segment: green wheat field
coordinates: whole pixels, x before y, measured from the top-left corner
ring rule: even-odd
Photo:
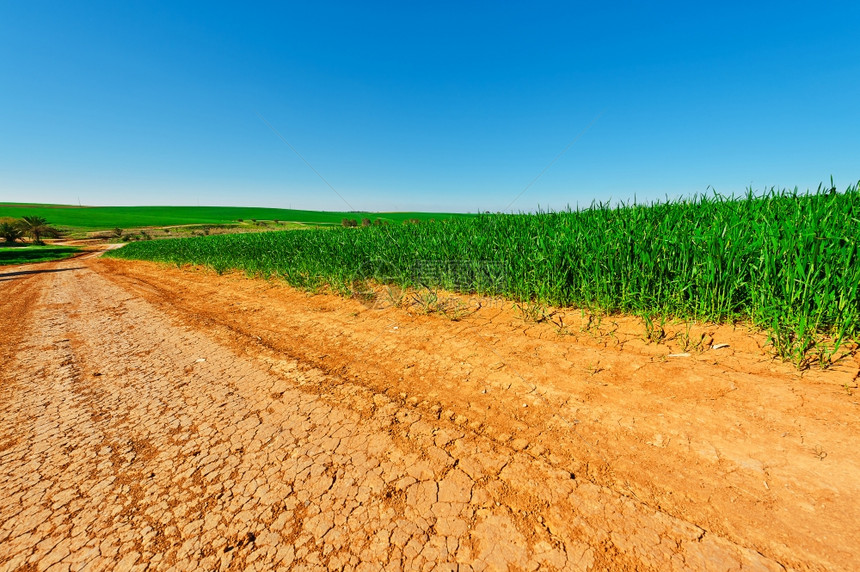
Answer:
[[[576,307],[609,313],[632,313],[653,321],[656,317],[713,322],[745,322],[768,331],[776,352],[801,366],[815,356],[824,366],[836,350],[858,339],[860,307],[860,192],[855,184],[843,192],[823,188],[811,193],[775,190],[738,197],[711,195],[648,205],[597,203],[586,209],[532,214],[497,214],[426,222],[205,237],[132,243],[108,255],[112,257],[209,266],[216,271],[239,270],[253,276],[276,277],[300,288],[315,289],[325,286],[349,295],[358,277],[408,287],[427,287],[497,296],[559,307]]]

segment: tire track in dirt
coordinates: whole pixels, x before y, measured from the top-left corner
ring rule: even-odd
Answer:
[[[21,295],[25,329],[4,356],[0,405],[0,500],[0,569],[34,568],[55,570],[152,569],[376,569],[503,570],[507,569],[620,570],[783,570],[781,565],[751,550],[553,466],[516,447],[504,445],[440,415],[294,361],[272,372],[265,363],[242,357],[87,269],[31,275],[25,282],[0,284],[0,296]],[[304,387],[329,387],[328,396]]]

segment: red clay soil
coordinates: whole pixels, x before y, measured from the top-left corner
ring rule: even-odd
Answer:
[[[439,312],[406,296],[395,306],[297,291],[279,282],[145,263],[99,259],[89,255],[70,261],[0,269],[0,569],[128,569],[715,570],[854,570],[860,559],[860,483],[858,361],[850,356],[829,370],[801,372],[769,356],[764,335],[733,327],[668,325],[660,342],[649,341],[639,319],[611,317],[589,320],[577,312],[525,316],[503,300],[464,300]]]

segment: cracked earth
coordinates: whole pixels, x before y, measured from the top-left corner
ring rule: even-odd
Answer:
[[[540,323],[525,327],[502,304],[454,322],[438,316],[417,316],[401,308],[376,309],[328,295],[311,296],[272,282],[86,256],[58,263],[0,268],[0,570],[852,570],[860,558],[860,464],[855,445],[858,433],[857,364],[852,358],[833,371],[801,374],[766,357],[739,332],[715,329],[713,335],[732,342],[730,350],[666,360],[669,349],[630,340],[608,348],[605,338],[562,336]]]

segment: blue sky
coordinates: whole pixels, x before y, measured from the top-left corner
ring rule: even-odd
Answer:
[[[860,4],[853,2],[801,3],[580,3],[434,2],[430,3],[286,2],[248,4],[169,2],[28,2],[0,2],[0,200],[92,204],[180,204],[243,205],[322,209],[470,211],[504,209],[572,140],[576,142],[510,207],[516,210],[583,204],[596,200],[650,200],[704,192],[709,186],[727,194],[773,186],[811,188],[833,176],[840,189],[860,179]],[[264,117],[338,192],[333,192],[257,115]]]

